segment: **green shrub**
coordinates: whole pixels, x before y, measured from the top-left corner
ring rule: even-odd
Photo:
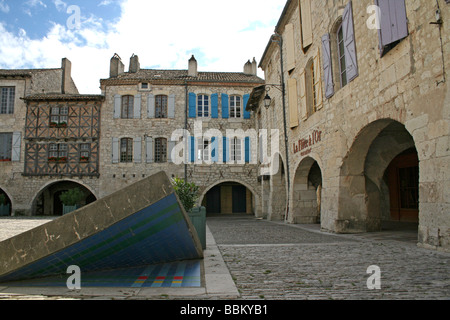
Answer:
[[[78,188],[74,188],[60,194],[60,199],[64,206],[70,206],[81,205],[81,202],[85,197],[84,193]]]
[[[187,183],[184,179],[176,178],[172,178],[172,182],[174,189],[183,205],[184,209],[188,212],[194,207],[196,202],[198,198],[198,194],[199,188],[195,183]]]

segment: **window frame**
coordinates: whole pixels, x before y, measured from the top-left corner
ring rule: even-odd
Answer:
[[[166,138],[160,137],[154,139],[154,145],[155,143],[154,150],[154,162],[157,163],[163,163],[167,162],[167,157],[168,141]]]
[[[134,119],[134,96],[132,95],[125,95],[121,97],[121,118],[124,119]]]
[[[0,89],[0,114],[14,114],[15,104],[15,87],[13,86],[1,86]]]
[[[9,133],[7,132],[3,133],[3,132],[1,133],[0,134],[0,141],[5,142],[3,141],[7,140],[7,144],[3,144],[3,142],[0,146],[0,162],[11,162],[12,160],[12,153],[13,147],[12,149],[13,137],[13,133]]]
[[[49,144],[48,153],[48,159],[52,158],[60,160],[64,160],[67,161],[68,157],[68,144],[66,143],[51,143]]]
[[[347,72],[347,64],[345,55],[345,51],[343,47],[345,45],[344,41],[343,26],[343,22],[341,21],[337,28],[335,36],[336,38],[337,51],[336,49],[337,57],[337,63],[339,67],[339,74],[340,88],[341,88],[345,87],[348,83]],[[342,37],[339,36],[341,35]]]
[[[230,161],[233,162],[241,162],[243,158],[242,155],[242,145],[243,139],[237,138],[239,137],[235,137],[231,139],[230,140]],[[245,150],[244,153],[245,155]]]
[[[211,115],[211,106],[210,102],[211,100],[209,95],[205,94],[198,94],[197,97],[197,117],[200,118],[209,118]]]
[[[169,97],[166,95],[156,95],[155,98],[155,118],[159,119],[163,119],[168,118],[168,101]]]
[[[120,139],[119,152],[119,162],[122,163],[132,163],[134,154],[133,153],[133,148],[134,140],[131,138],[125,137]],[[126,149],[125,150],[125,151],[122,150]]]
[[[58,125],[58,126],[63,124],[67,125],[68,123],[68,114],[69,114],[68,110],[68,106],[52,106],[50,112],[50,126],[54,125]]]
[[[229,100],[229,118],[236,119],[241,119],[243,116],[243,98],[239,95],[230,95]],[[239,102],[239,106],[235,105],[238,104],[235,102]]]

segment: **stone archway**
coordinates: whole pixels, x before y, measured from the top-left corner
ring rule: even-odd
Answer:
[[[322,177],[322,171],[317,161],[311,157],[306,157],[299,164],[294,177],[292,195],[292,207],[290,219],[289,219],[291,223],[313,224],[320,223],[321,213]]]
[[[97,199],[93,193],[86,187],[76,182],[72,181],[64,180],[53,182],[42,188],[42,189],[36,196],[32,204],[32,216],[59,216],[63,214],[63,206],[59,197],[63,192],[74,188],[78,188],[84,193],[85,197],[81,202],[81,206],[89,204]]]
[[[405,152],[416,152],[414,140],[402,123],[389,119],[382,119],[371,123],[361,130],[344,160],[340,172],[339,200],[338,209],[338,218],[335,223],[336,232],[347,233],[352,233],[376,231],[380,231],[382,221],[389,215],[390,205],[389,193],[390,187],[386,172],[392,161]]]
[[[257,215],[259,199],[256,193],[249,185],[237,180],[222,180],[208,187],[204,190],[199,198],[199,203],[206,208],[207,214],[242,214]]]
[[[0,189],[0,217],[3,216],[11,216],[12,212],[12,203],[11,199],[6,191],[1,188]]]

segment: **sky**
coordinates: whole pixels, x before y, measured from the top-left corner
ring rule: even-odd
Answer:
[[[139,56],[141,68],[148,69],[188,69],[188,61],[193,54],[197,58],[199,71],[231,72],[242,72],[245,63],[255,57],[258,63],[261,58],[284,8],[287,0],[229,0],[225,1],[211,0],[169,0],[163,1],[145,0],[0,0],[0,69],[60,68],[62,58],[68,58],[72,63],[72,76],[81,94],[99,94],[100,79],[109,78],[109,63],[112,56],[116,53],[121,57],[127,72],[130,58],[134,53]],[[263,77],[262,69],[258,69],[258,76]]]

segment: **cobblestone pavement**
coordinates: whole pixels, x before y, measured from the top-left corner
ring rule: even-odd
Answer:
[[[387,299],[391,300],[412,299],[431,300],[440,299],[450,299],[450,254],[419,248],[416,244],[417,233],[407,225],[399,230],[395,230],[392,226],[389,231],[356,235],[338,235],[320,232],[319,226],[295,225],[270,222],[246,216],[223,216],[219,217],[208,217],[207,222],[240,293],[242,299],[299,300],[316,299],[357,300]],[[368,266],[377,265],[381,271],[381,289],[368,290],[367,281],[373,275],[367,273]]]

